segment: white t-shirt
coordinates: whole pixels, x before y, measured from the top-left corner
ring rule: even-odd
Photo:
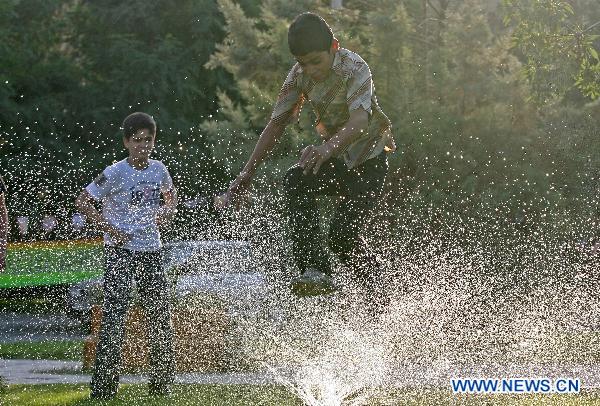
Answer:
[[[138,251],[155,251],[161,248],[160,234],[156,222],[156,217],[160,207],[160,198],[161,192],[167,192],[173,188],[173,182],[167,169],[162,162],[150,159],[148,167],[142,170],[134,168],[124,159],[108,167],[91,183],[86,188],[87,192],[97,201],[101,201],[103,205],[102,212],[103,216],[108,223],[122,231],[132,235],[131,240],[122,248]],[[116,245],[106,232],[104,238],[105,244],[112,246]]]

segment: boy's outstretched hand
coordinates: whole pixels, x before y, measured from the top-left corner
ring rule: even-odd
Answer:
[[[250,186],[251,178],[247,173],[242,172],[231,184],[228,190],[224,193],[214,198],[214,205],[217,210],[222,210],[233,204],[236,209],[239,209],[244,201],[248,200],[248,190]]]
[[[312,145],[305,148],[302,153],[301,157],[298,163],[298,165],[304,169],[303,171],[304,175],[308,174],[312,170],[313,174],[317,174],[322,164],[331,158],[333,154],[333,147],[327,143],[324,143],[318,146]]]
[[[229,204],[230,199],[230,195],[229,191],[226,192],[213,198],[213,204],[216,209],[220,211],[221,210],[225,209]]]

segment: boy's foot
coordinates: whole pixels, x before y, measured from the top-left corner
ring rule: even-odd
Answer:
[[[98,401],[109,401],[115,398],[115,394],[107,393],[101,393],[91,392],[90,397],[90,399]]]
[[[118,380],[110,380],[103,378],[98,378],[97,375],[93,375],[90,387],[90,399],[102,401],[109,401],[116,397],[119,387]]]
[[[331,293],[336,290],[336,288],[331,277],[331,276],[317,270],[310,268],[301,275],[291,280],[291,288],[293,293],[299,296],[312,296]]]
[[[154,396],[167,396],[171,395],[172,391],[171,389],[171,385],[167,384],[159,384],[151,383],[149,386],[149,395]]]

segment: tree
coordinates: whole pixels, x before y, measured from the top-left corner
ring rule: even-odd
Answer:
[[[7,181],[11,186],[13,207],[24,211],[28,205],[18,203],[32,201],[38,190],[47,189],[54,191],[58,205],[70,207],[77,191],[108,163],[122,156],[119,126],[123,118],[132,111],[143,110],[154,115],[159,125],[159,157],[177,156],[181,159],[174,171],[178,185],[186,185],[190,193],[211,187],[222,176],[198,132],[197,125],[215,109],[217,85],[228,90],[228,75],[221,69],[209,71],[202,67],[223,35],[217,6],[212,0],[138,1],[125,3],[117,1],[22,0],[0,2],[0,16],[3,39],[0,49],[0,137],[4,142],[0,163],[8,170]],[[193,179],[191,173],[200,173]],[[201,184],[199,178],[207,180]]]
[[[225,40],[217,46],[216,51],[206,65],[210,69],[223,68],[232,75],[240,100],[236,102],[225,92],[219,92],[219,102],[218,116],[203,123],[201,128],[206,135],[215,157],[229,169],[232,174],[237,172],[250,154],[262,129],[268,121],[273,104],[285,77],[294,62],[287,46],[287,28],[293,17],[301,11],[315,9],[316,1],[307,0],[296,2],[284,2],[276,0],[267,0],[262,3],[259,19],[248,17],[239,5],[230,0],[218,0],[219,8],[225,17],[227,34]],[[278,158],[268,163],[270,178],[276,180],[278,172],[291,164],[298,146],[315,134],[307,115],[303,114],[300,125],[296,127],[288,127],[288,134],[273,153]]]
[[[600,28],[600,20],[591,23],[584,18],[594,8],[590,3],[587,7],[579,2],[577,10],[583,15],[577,15],[571,3],[563,0],[504,0],[506,11],[505,23],[514,29],[512,36],[515,48],[521,52],[525,63],[524,72],[531,86],[534,99],[539,103],[545,103],[561,98],[574,86],[586,97],[592,100],[600,97],[600,60],[595,42],[599,36],[593,34],[595,28]]]

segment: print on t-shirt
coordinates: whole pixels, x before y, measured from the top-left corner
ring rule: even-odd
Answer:
[[[135,251],[155,251],[161,248],[160,233],[156,221],[162,199],[160,194],[173,189],[172,180],[165,166],[159,161],[149,159],[149,166],[143,170],[136,170],[124,159],[107,167],[100,176],[85,188],[95,200],[102,202],[102,215],[108,223],[120,230],[131,235],[131,240],[121,247]],[[115,246],[109,234],[105,234],[105,243],[110,246]]]
[[[134,206],[141,207],[154,207],[159,205],[160,201],[160,185],[157,183],[143,182],[145,183],[140,183],[130,188],[131,197],[130,204]]]

